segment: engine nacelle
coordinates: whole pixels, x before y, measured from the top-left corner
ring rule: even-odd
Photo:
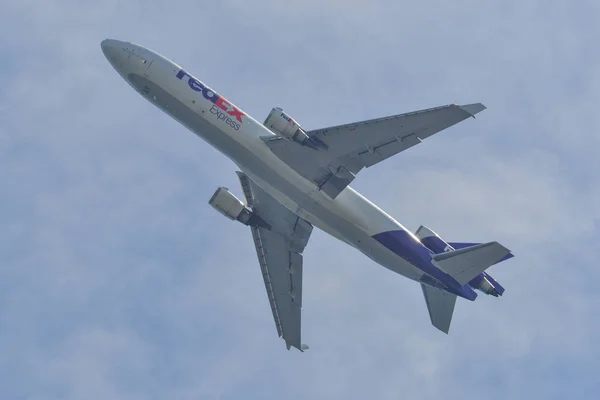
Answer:
[[[305,145],[310,143],[310,138],[297,122],[292,118],[283,112],[281,108],[277,107],[272,109],[272,110],[267,117],[264,123],[266,127],[278,135],[287,139],[292,140]]]
[[[483,292],[483,293],[497,297],[501,294],[497,289],[490,281],[488,278],[492,278],[484,272],[482,272],[468,283],[470,286]]]
[[[243,202],[230,192],[228,188],[223,187],[219,187],[215,192],[209,201],[210,205],[223,215],[232,220],[238,220],[238,218],[242,217],[246,208]]]
[[[243,202],[230,192],[228,188],[223,187],[219,187],[210,199],[208,203],[220,213],[231,220],[238,221],[246,225],[263,227],[269,229],[272,227],[251,210],[247,208]]]

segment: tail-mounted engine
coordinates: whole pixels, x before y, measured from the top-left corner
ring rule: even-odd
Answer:
[[[306,145],[311,147],[315,147],[315,144],[298,123],[292,118],[283,112],[282,108],[276,107],[271,111],[264,122],[264,126],[265,126],[276,134],[289,140],[297,142],[303,145]]]
[[[251,210],[245,206],[246,205],[228,190],[230,189],[223,187],[219,187],[215,192],[208,203],[220,213],[230,219],[238,221],[246,225],[262,227],[269,229],[271,228],[264,220]]]

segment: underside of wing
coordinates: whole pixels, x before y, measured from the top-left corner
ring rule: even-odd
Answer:
[[[297,253],[290,251],[282,236],[262,228],[251,227],[252,233],[270,305],[278,333],[285,340],[288,350],[292,345],[302,351],[301,334],[302,281],[302,256]]]
[[[252,234],[268,298],[278,333],[285,341],[288,349],[292,346],[303,352],[307,347],[301,343],[302,274],[303,258],[301,254],[305,247],[312,231],[312,225],[291,212],[263,190],[245,174],[237,172],[248,204],[254,212],[269,224],[270,228],[255,226],[251,226]]]
[[[355,177],[362,168],[371,166],[413,146],[432,135],[476,114],[486,108],[481,103],[460,106],[454,104],[381,118],[315,130],[307,132],[312,142],[320,144],[315,147],[306,146],[280,137],[269,137],[264,140],[274,153],[303,176],[318,185],[321,190],[332,198],[336,197]]]

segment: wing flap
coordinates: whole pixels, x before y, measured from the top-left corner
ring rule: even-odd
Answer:
[[[300,309],[302,306],[302,283],[303,259],[302,255],[292,252],[290,254],[290,263],[289,267],[290,281],[290,295],[292,298],[292,302],[296,304]]]

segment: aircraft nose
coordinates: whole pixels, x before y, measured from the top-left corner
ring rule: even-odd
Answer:
[[[122,66],[124,56],[123,51],[123,47],[119,41],[111,39],[106,39],[101,42],[101,47],[104,54],[107,59],[113,66],[113,67],[118,68]]]

